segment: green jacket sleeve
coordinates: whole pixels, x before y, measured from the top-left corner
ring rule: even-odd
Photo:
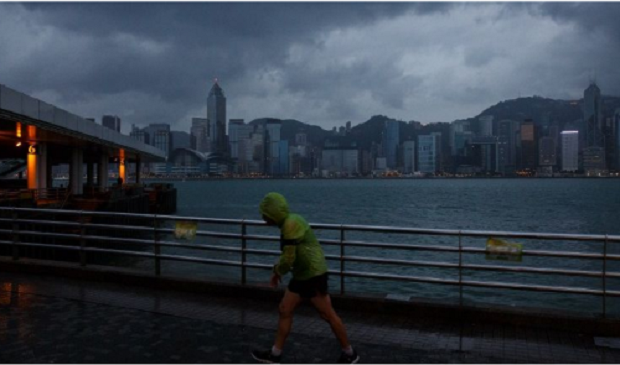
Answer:
[[[274,272],[282,276],[292,270],[296,257],[296,249],[298,241],[303,237],[304,231],[303,227],[296,219],[287,219],[284,223],[281,229],[283,243],[281,256],[278,263],[274,267]]]
[[[274,273],[278,274],[278,275],[282,276],[289,272],[291,269],[295,260],[296,254],[296,245],[284,245],[279,261],[274,267]]]

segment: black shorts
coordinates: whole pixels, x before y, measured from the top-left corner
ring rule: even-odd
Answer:
[[[328,276],[326,272],[324,274],[317,276],[311,278],[307,280],[299,280],[291,279],[288,286],[289,291],[298,294],[305,299],[309,299],[315,297],[318,293],[323,294],[328,294]]]

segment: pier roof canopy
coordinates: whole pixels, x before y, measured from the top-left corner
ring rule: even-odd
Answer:
[[[105,153],[112,158],[123,158],[129,162],[139,160],[143,162],[161,162],[166,160],[165,152],[125,135],[52,105],[0,84],[0,159],[24,158],[30,146],[35,146],[40,143],[45,143],[51,146],[52,154],[61,161],[70,156],[72,148],[83,148],[85,162],[90,159],[98,160],[100,155]]]

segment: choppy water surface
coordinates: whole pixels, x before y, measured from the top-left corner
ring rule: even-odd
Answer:
[[[620,234],[620,179],[425,179],[375,180],[220,180],[173,182],[178,190],[178,215],[220,218],[259,219],[258,204],[266,192],[277,191],[287,197],[292,211],[302,214],[311,223],[382,225],[426,228],[592,234]],[[597,315],[602,311],[602,298],[594,296],[530,292],[496,289],[465,288],[462,295],[466,303],[559,308]],[[346,292],[393,294],[455,302],[459,300],[459,288],[454,286],[352,278],[346,278]],[[558,285],[600,289],[603,285],[601,278],[463,270],[462,280],[496,281],[543,285]],[[602,261],[524,256],[522,262],[488,261],[480,254],[466,254],[461,258],[465,264],[488,264],[521,267],[542,267],[579,270],[602,271]],[[346,270],[453,279],[459,279],[458,269],[449,269],[356,263],[346,263]],[[458,254],[448,253],[346,247],[346,255],[458,263]],[[217,278],[239,280],[239,268],[198,265],[168,261],[163,267],[164,273],[197,278]],[[458,246],[458,238],[450,237],[347,233],[347,239],[413,244]],[[560,242],[511,239],[523,244],[525,250],[556,250],[560,251],[603,252],[603,243]],[[198,255],[206,258],[239,259],[239,255],[207,251],[201,252],[167,249],[170,253]],[[194,243],[240,246],[236,241],[199,237]],[[620,315],[620,298],[607,298],[607,312]],[[268,280],[268,272],[259,270],[249,270],[249,280],[259,282]],[[464,238],[461,243],[467,247],[484,247],[485,239]],[[249,242],[249,247],[278,250],[276,242]],[[276,258],[250,255],[249,260],[255,262],[272,263]],[[608,280],[605,284],[608,290],[620,290],[620,279]],[[238,227],[202,226],[198,229],[235,231]],[[339,238],[339,233],[318,231],[321,238]],[[608,244],[608,253],[620,254],[620,244]],[[606,270],[620,271],[620,262],[608,262]],[[252,229],[250,232],[278,234],[276,229]],[[330,282],[335,292],[340,288],[340,279],[334,276]],[[339,254],[338,247],[324,246],[328,254]],[[340,261],[329,261],[330,269],[340,270]]]

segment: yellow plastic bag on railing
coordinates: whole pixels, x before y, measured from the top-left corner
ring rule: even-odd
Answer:
[[[516,243],[511,243],[504,240],[491,237],[488,237],[486,244],[486,260],[496,260],[509,261],[522,262],[522,244]]]
[[[197,222],[187,221],[177,221],[175,227],[175,239],[181,239],[192,240],[195,238],[197,229]]]

